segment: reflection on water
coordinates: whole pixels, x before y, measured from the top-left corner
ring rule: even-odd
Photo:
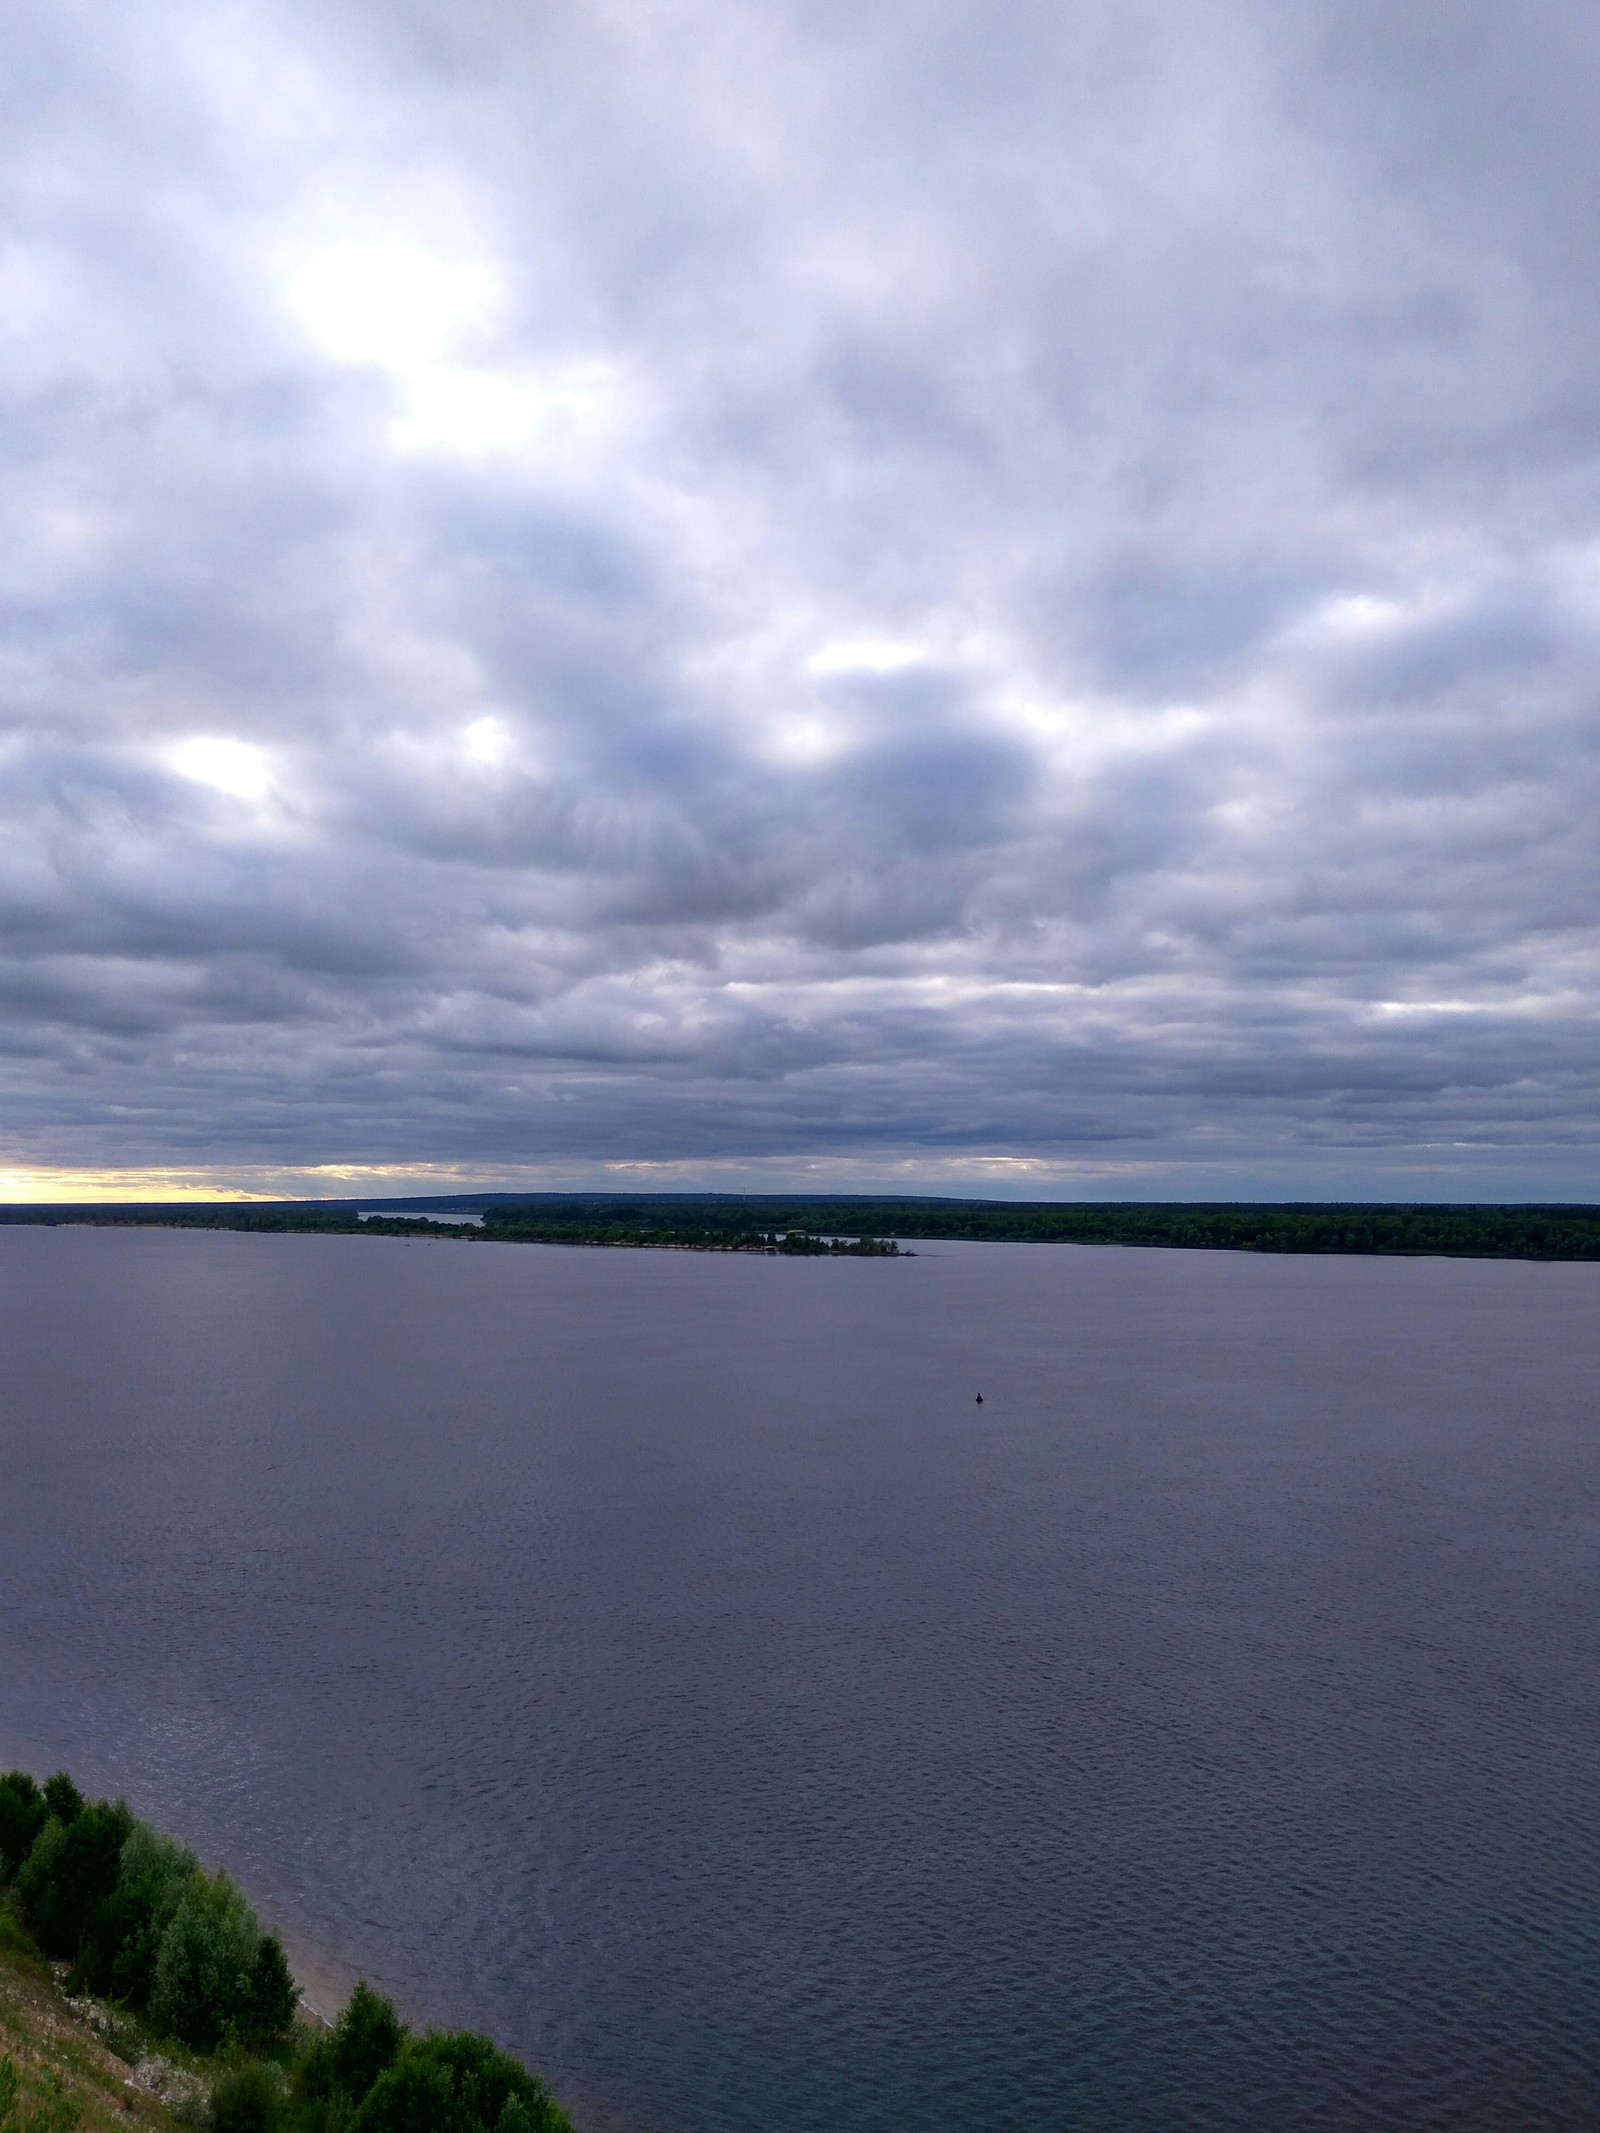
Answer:
[[[394,1987],[414,2015],[481,2025],[550,2070],[592,2128],[646,2133],[905,2133],[910,2129],[1575,2128],[1600,2117],[1600,1414],[1600,1269],[973,1246],[865,1264],[334,1238],[0,1229],[0,1740],[115,1789],[227,1862],[322,1960],[330,1991],[359,1968]]]

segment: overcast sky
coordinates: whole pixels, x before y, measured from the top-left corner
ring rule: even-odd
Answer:
[[[338,1192],[342,1181],[891,1186],[1038,1194],[1593,1197],[1600,1191],[1600,13],[1590,0],[881,0],[314,0],[297,6],[11,0],[0,55],[0,1191],[185,1183]]]

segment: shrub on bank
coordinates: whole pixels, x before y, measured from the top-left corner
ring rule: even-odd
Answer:
[[[258,2062],[249,2062],[225,2072],[212,2094],[209,2116],[211,2133],[276,2133],[284,2119],[285,2097],[282,2077],[276,2067]]]
[[[378,2079],[354,2116],[351,2133],[543,2133],[567,2123],[540,2081],[488,2040],[466,2031],[410,2039],[395,2064]]]
[[[304,2053],[295,2070],[291,2117],[297,2133],[571,2133],[567,2117],[538,2078],[487,2039],[470,2032],[408,2034],[391,2005],[363,1983],[357,1986],[336,2026]]]
[[[570,2122],[541,2080],[487,2039],[470,2032],[409,2033],[387,2000],[359,1983],[334,2028],[317,2036],[295,2021],[298,1993],[278,1938],[263,1931],[245,1896],[224,1873],[206,1876],[193,1852],[134,1817],[124,1802],[85,1801],[63,1773],[41,1787],[23,1772],[0,1774],[0,1884],[10,1882],[35,1940],[45,1953],[71,1964],[67,1986],[114,2001],[196,2053],[222,2057],[209,2111],[212,2133],[571,2133]]]
[[[307,2117],[319,2124],[330,2117],[339,2121],[349,2116],[399,2056],[405,2033],[393,2007],[363,1982],[358,1983],[333,2030],[313,2043],[297,2067],[296,2086],[300,2099],[308,2106]]]

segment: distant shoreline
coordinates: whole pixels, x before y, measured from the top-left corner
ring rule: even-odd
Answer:
[[[997,1202],[863,1196],[484,1194],[380,1203],[370,1201],[46,1204],[0,1206],[0,1226],[148,1227],[278,1233],[438,1238],[787,1256],[909,1257],[897,1240],[1067,1243],[1312,1255],[1494,1258],[1569,1262],[1600,1261],[1600,1206],[1588,1204]]]

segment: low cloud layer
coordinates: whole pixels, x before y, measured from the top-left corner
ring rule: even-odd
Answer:
[[[285,1180],[314,1165],[466,1178],[729,1180],[1104,1190],[1593,1194],[1600,1189],[1600,461],[1600,18],[1579,5],[1175,4],[554,4],[67,5],[0,32],[0,1169]]]

